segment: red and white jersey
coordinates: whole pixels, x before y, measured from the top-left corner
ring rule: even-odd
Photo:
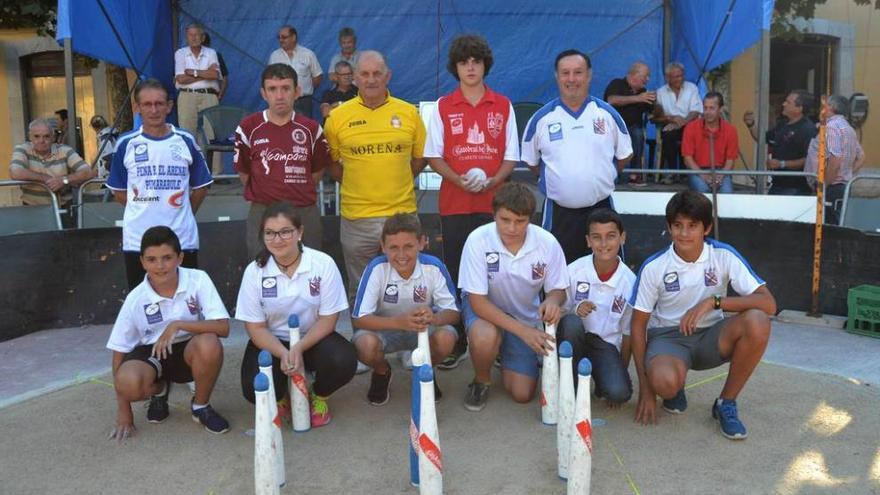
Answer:
[[[428,158],[442,158],[456,174],[463,175],[472,168],[482,168],[488,177],[496,175],[503,160],[519,161],[519,147],[514,109],[508,99],[486,87],[486,92],[476,106],[470,104],[463,96],[460,88],[439,99],[430,117],[424,156]],[[439,210],[441,215],[480,213],[492,213],[492,204],[495,188],[475,194],[466,191],[444,180],[441,184],[439,199]]]
[[[244,198],[253,203],[270,204],[277,201],[288,201],[298,207],[316,205],[317,196],[312,174],[322,170],[330,163],[329,149],[321,126],[315,121],[297,113],[293,114],[290,122],[280,126],[269,121],[268,110],[252,114],[244,118],[235,132],[235,150],[234,161],[235,171],[250,175],[244,190]]]

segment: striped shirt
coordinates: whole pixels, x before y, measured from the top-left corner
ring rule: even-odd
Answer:
[[[78,155],[74,149],[66,145],[52,144],[50,152],[45,159],[35,152],[32,143],[27,142],[14,147],[10,166],[10,170],[17,169],[29,170],[36,173],[60,177],[74,173],[89,165]],[[51,203],[48,190],[40,186],[29,186],[22,186],[22,202],[27,205],[43,205]],[[72,194],[69,188],[65,188],[60,198],[61,205],[72,200]]]
[[[834,115],[826,121],[826,142],[827,158],[834,157],[842,158],[842,162],[836,177],[826,177],[825,181],[828,185],[849,183],[853,176],[853,166],[863,154],[863,150],[854,129],[849,124],[843,115]],[[810,141],[804,172],[816,173],[818,169],[818,135]]]

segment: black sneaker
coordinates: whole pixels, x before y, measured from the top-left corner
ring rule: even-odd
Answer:
[[[489,385],[474,381],[468,386],[468,390],[464,402],[464,406],[468,411],[479,412],[484,408],[488,399],[489,389]]]
[[[371,375],[371,381],[367,396],[367,399],[369,403],[375,406],[380,406],[386,404],[390,398],[389,389],[392,376],[392,371],[390,365],[386,374],[382,375],[373,371]]]
[[[438,369],[448,370],[458,367],[461,362],[468,357],[468,351],[466,347],[463,351],[454,350],[439,364],[437,366]]]
[[[151,396],[146,416],[149,423],[155,424],[159,424],[165,421],[169,417],[170,413],[168,402],[168,397],[171,386],[171,382],[166,382],[165,387],[165,391],[160,395]]]
[[[440,401],[442,397],[442,392],[439,387],[437,381],[436,374],[433,381],[434,385],[435,403]]]
[[[192,410],[192,420],[203,425],[207,431],[216,434],[221,434],[227,432],[229,429],[229,424],[227,420],[220,415],[209,405],[205,407],[197,410]]]
[[[681,389],[672,399],[664,400],[662,404],[663,409],[672,414],[682,414],[687,409],[688,405],[686,394],[684,389]]]

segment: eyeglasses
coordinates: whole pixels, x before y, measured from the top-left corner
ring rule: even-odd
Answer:
[[[297,231],[294,229],[284,229],[280,231],[265,230],[263,234],[266,241],[271,241],[279,238],[283,240],[288,240],[292,239],[294,234]]]
[[[337,76],[342,77],[352,77],[353,75],[353,73],[342,73],[336,72]]]

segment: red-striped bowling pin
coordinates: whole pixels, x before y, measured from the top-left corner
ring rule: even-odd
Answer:
[[[275,397],[269,395],[269,378],[264,373],[258,373],[254,379],[255,401],[255,431],[254,478],[256,495],[278,495],[280,491],[276,478],[276,462],[275,458],[278,452],[278,446],[274,443],[272,431],[273,421],[270,404],[275,401]]]
[[[304,369],[301,369],[291,376],[289,389],[291,397],[292,417],[293,430],[297,432],[304,432],[310,430],[311,426],[310,421],[309,398],[308,384],[304,374]],[[288,317],[289,335],[289,344],[291,349],[300,341],[299,320],[298,315],[292,314]],[[303,363],[300,368],[305,368]]]
[[[546,425],[557,425],[558,415],[559,364],[555,344],[550,343],[551,349],[547,355],[543,356],[543,362],[541,378],[541,398],[540,396],[542,422]],[[545,331],[554,338],[556,334],[556,324],[545,324]]]
[[[424,362],[424,354],[421,349],[417,348],[412,352],[411,358],[413,367],[412,372],[411,395],[411,419],[409,429],[409,440],[410,484],[415,487],[419,487],[419,435],[421,384],[419,376],[419,372]]]
[[[277,454],[275,457],[276,465],[276,481],[281,488],[286,484],[286,477],[284,459],[283,441],[281,431],[281,424],[282,420],[278,414],[272,366],[272,356],[267,350],[261,350],[258,356],[259,372],[267,376],[269,384],[268,393],[269,398],[270,414],[272,418],[272,428],[273,440],[276,446]]]
[[[557,431],[558,471],[558,476],[563,479],[567,479],[571,437],[575,405],[575,393],[573,377],[572,356],[573,352],[571,344],[567,341],[563,341],[559,346],[559,365],[560,369],[559,390],[559,405]]]
[[[571,434],[570,454],[568,467],[567,490],[568,495],[589,495],[590,491],[593,443],[592,436],[590,384],[591,380],[591,364],[588,358],[582,358],[578,365],[578,387],[575,406],[574,422]]]
[[[421,391],[420,399],[419,470],[419,489],[420,495],[439,495],[443,493],[442,472],[442,455],[439,440],[439,435],[436,418],[434,395],[433,370],[429,365],[422,365],[419,370],[419,375]]]

